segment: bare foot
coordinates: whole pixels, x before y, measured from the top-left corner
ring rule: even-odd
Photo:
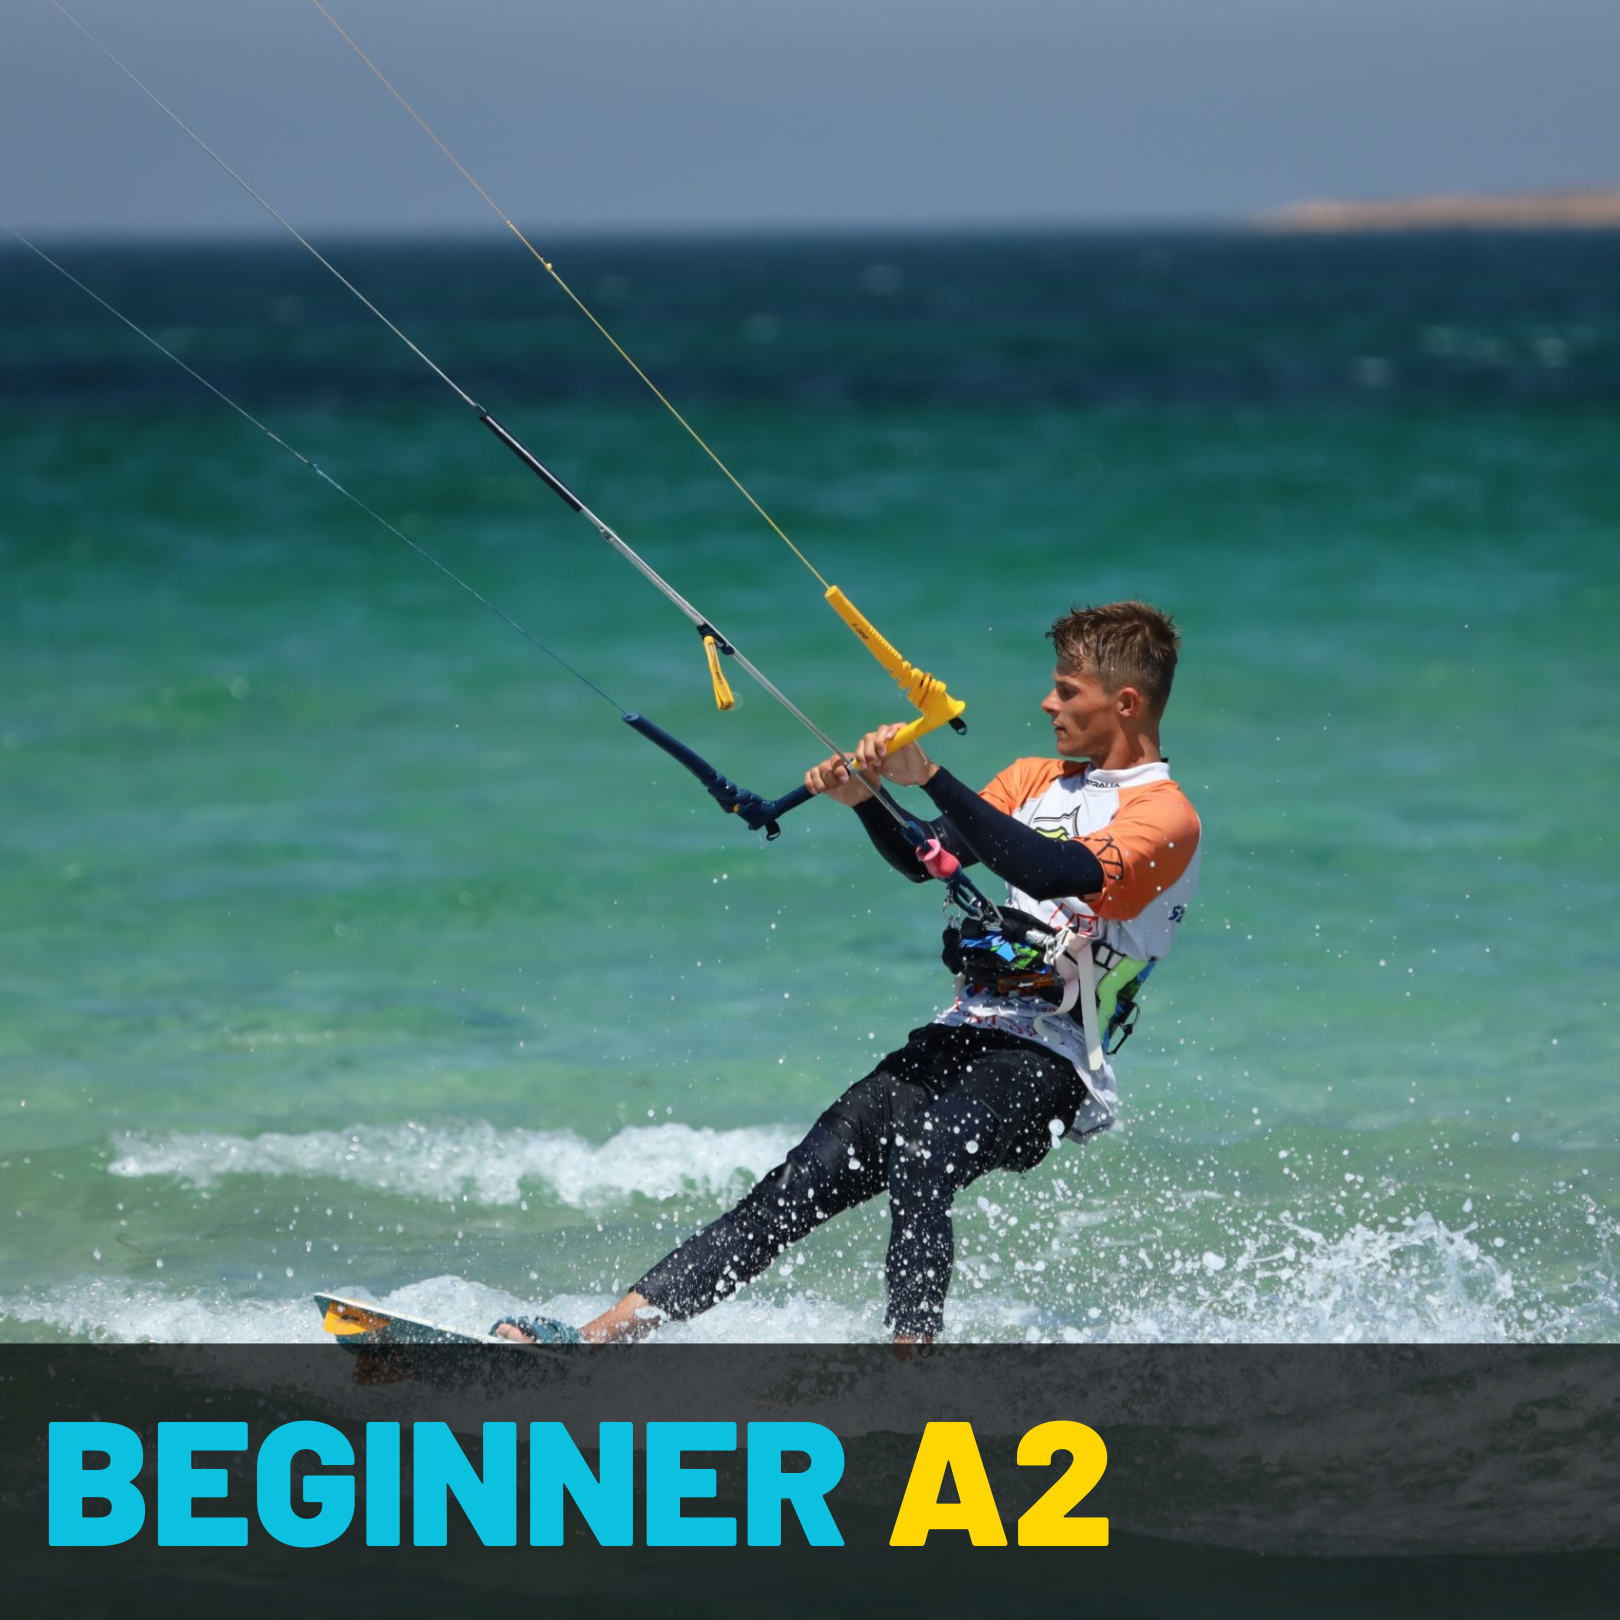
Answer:
[[[603,1344],[634,1341],[651,1333],[662,1321],[662,1315],[641,1295],[632,1291],[611,1308],[578,1329],[586,1343]],[[495,1336],[521,1343],[534,1343],[535,1339],[510,1323],[502,1323],[494,1329]]]

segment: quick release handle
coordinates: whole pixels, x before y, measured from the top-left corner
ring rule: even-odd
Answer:
[[[965,724],[958,719],[967,705],[949,694],[943,682],[907,662],[835,585],[826,590],[826,600],[897,683],[909,702],[921,712],[921,718],[905,726],[891,741],[890,749],[903,748],[944,723],[958,731],[965,731]]]

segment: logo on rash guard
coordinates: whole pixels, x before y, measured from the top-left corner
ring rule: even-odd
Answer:
[[[1079,810],[1077,808],[1061,815],[1044,814],[1033,816],[1029,824],[1032,829],[1053,840],[1066,841],[1078,837],[1078,822]]]

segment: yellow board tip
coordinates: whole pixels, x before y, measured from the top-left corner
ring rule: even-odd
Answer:
[[[380,1330],[388,1327],[388,1318],[353,1305],[337,1301],[330,1301],[322,1323],[323,1330],[329,1334],[340,1337],[357,1335]]]

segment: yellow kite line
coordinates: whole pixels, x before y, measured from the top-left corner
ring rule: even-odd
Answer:
[[[319,0],[311,0],[314,6],[470,185],[744,498],[824,588],[825,599],[893,678],[923,718],[908,725],[894,740],[890,747],[901,746],[949,721],[955,725],[966,704],[950,696],[942,681],[906,662],[835,585],[830,584],[683,414],[660,389],[468,169],[402,93]],[[713,644],[705,645],[721,707],[730,707],[720,696],[723,685]]]

